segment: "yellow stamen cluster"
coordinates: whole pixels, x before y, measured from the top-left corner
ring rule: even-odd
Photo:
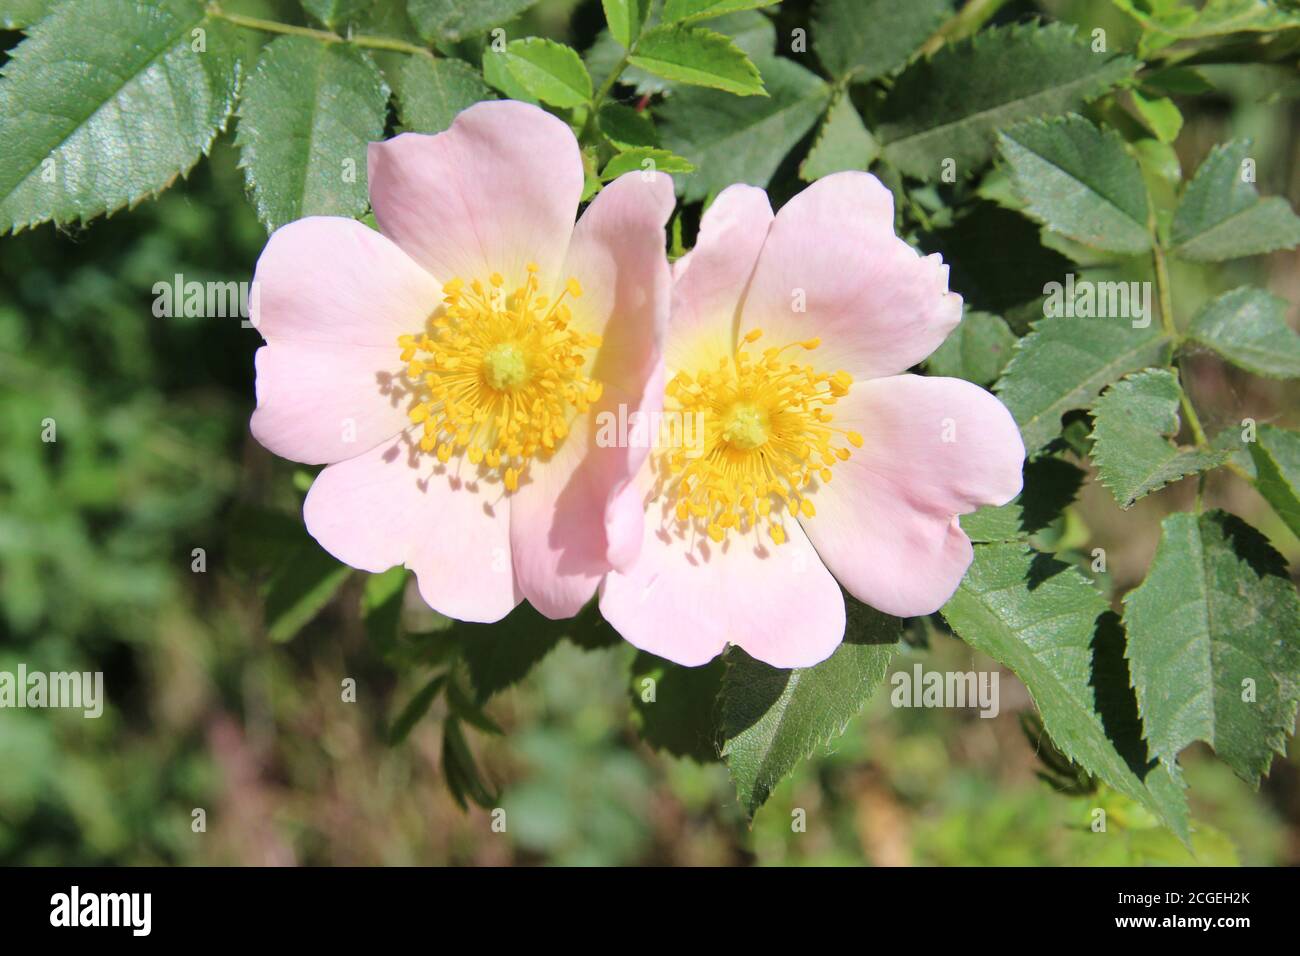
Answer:
[[[421,335],[401,335],[398,340],[414,400],[408,412],[411,422],[424,426],[418,447],[444,463],[462,452],[472,465],[499,472],[507,491],[515,491],[530,459],[550,453],[568,433],[572,419],[600,398],[603,386],[585,373],[591,351],[601,346],[600,337],[570,329],[572,315],[564,297],[578,298],[583,290],[572,277],[553,303],[539,293],[538,266],[529,263],[526,284],[507,294],[502,275],[493,273],[487,281],[454,279],[443,285],[443,303]]]
[[[668,407],[685,415],[702,414],[704,425],[703,453],[694,458],[683,448],[664,449],[656,458],[660,494],[667,497],[678,524],[705,533],[715,542],[722,542],[732,529],[745,533],[765,523],[770,538],[779,545],[787,539],[782,515],[813,517],[816,513],[811,496],[818,483],[831,481],[833,465],[850,457],[851,451],[840,440],[861,448],[861,435],[833,427],[829,408],[847,393],[853,379],[845,372],[825,373],[782,357],[791,348],[813,351],[821,344],[818,338],[767,349],[757,358],[745,349],[763,334],[757,329],[748,333],[733,357],[723,359],[715,369],[677,373],[666,387]]]

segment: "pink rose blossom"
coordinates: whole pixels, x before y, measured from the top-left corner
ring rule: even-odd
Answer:
[[[423,599],[445,615],[471,621],[497,621],[525,598],[549,617],[571,616],[591,597],[613,558],[636,554],[643,511],[632,479],[645,459],[646,450],[596,447],[592,415],[619,405],[650,411],[662,397],[659,351],[672,287],[662,231],[674,203],[670,177],[629,174],[605,187],[574,226],[585,176],[577,142],[568,125],[534,106],[502,100],[474,105],[439,135],[404,134],[369,147],[369,192],[379,231],[345,218],[311,217],[289,224],[273,234],[257,265],[255,322],[267,343],[257,354],[257,400],[251,431],[270,450],[294,461],[325,465],[303,507],[307,529],[325,549],[345,563],[373,573],[401,564],[414,570]]]
[[[684,665],[704,664],[732,642],[773,667],[809,666],[829,656],[845,635],[845,606],[840,586],[863,602],[895,616],[925,615],[938,609],[954,593],[973,557],[972,546],[955,516],[1011,499],[1020,492],[1024,445],[1010,413],[991,393],[963,380],[902,374],[936,349],[961,319],[962,299],[947,289],[947,268],[937,255],[922,257],[893,233],[893,196],[870,174],[851,172],[824,177],[791,200],[774,216],[764,190],[738,184],[723,191],[705,214],[695,249],[674,267],[673,307],[665,348],[666,413],[700,414],[705,436],[697,458],[689,447],[657,448],[639,478],[647,510],[642,547],[634,562],[609,574],[601,586],[600,609],[607,620],[633,645]]]

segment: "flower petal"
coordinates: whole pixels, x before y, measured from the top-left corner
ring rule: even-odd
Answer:
[[[442,294],[433,279],[385,236],[353,220],[333,217],[311,217],[285,225],[273,234],[258,261],[250,305],[251,320],[269,343],[257,352],[257,407],[249,427],[258,441],[281,457],[312,464],[330,463],[356,455],[397,434],[408,424],[392,377],[401,367],[397,337],[420,329]]]
[[[864,444],[833,468],[833,480],[812,493],[817,516],[800,520],[822,559],[849,592],[872,607],[899,616],[920,616],[937,610],[954,592],[972,558],[971,545],[954,517],[985,505],[1003,505],[1021,491],[1024,448],[1017,426],[1005,406],[987,391],[959,379],[906,375],[856,382],[834,408],[835,426],[861,433]]]
[[[591,373],[605,388],[598,404],[572,424],[570,433],[550,461],[534,461],[511,504],[511,530],[516,571],[523,593],[540,612],[554,618],[573,616],[588,601],[613,560],[633,557],[641,539],[639,498],[624,493],[646,458],[650,445],[607,440],[619,433],[608,425],[662,408],[663,382],[659,358],[670,298],[670,273],[664,249],[664,226],[675,202],[670,177],[661,173],[648,181],[631,172],[606,187],[586,210],[575,231],[565,272],[584,275],[584,295],[571,302],[574,326],[604,337]]]
[[[739,308],[773,217],[767,194],[761,189],[737,183],[723,190],[702,216],[697,243],[691,252],[675,264],[672,317],[665,357],[669,370],[695,372],[704,367],[714,368],[720,358],[729,357],[734,350]]]
[[[584,178],[578,143],[567,124],[536,106],[512,101],[492,101],[475,104],[459,114],[449,129],[436,135],[406,133],[368,148],[369,197],[381,230],[443,282],[455,277],[485,279],[494,271],[502,273],[510,290],[524,283],[526,263],[537,262],[543,282],[556,283],[566,278],[557,275],[571,236]]]
[[[359,456],[324,468],[313,484],[303,505],[307,530],[327,551],[348,565],[375,573],[402,563],[415,572],[421,596],[433,609],[458,620],[488,622],[502,618],[523,599],[514,583],[509,540],[509,508],[499,483],[462,479],[458,463],[430,466],[428,457],[416,454],[407,432]]]
[[[844,370],[858,380],[902,373],[932,353],[961,319],[961,296],[947,290],[947,268],[938,255],[922,257],[893,233],[893,196],[875,177],[863,172],[843,172],[824,177],[800,192],[779,211],[768,234],[743,307],[740,333],[759,328],[765,335],[758,349],[820,337],[822,344],[815,356],[825,372]]]
[[[731,535],[720,545],[706,539],[691,543],[679,536],[674,523],[656,507],[646,517],[644,539],[638,559],[625,571],[608,574],[601,586],[600,609],[604,617],[632,645],[685,666],[703,665],[723,650],[728,642],[735,643],[757,659],[779,668],[810,666],[828,657],[843,640],[846,611],[841,590],[795,522],[787,523],[788,541],[778,546],[752,536]]]

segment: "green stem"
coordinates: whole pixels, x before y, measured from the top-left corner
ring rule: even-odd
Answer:
[[[433,53],[428,48],[392,37],[361,35],[352,35],[345,37],[331,31],[300,26],[223,11],[216,2],[208,6],[209,14],[239,27],[270,33],[304,37],[325,43],[347,43],[360,47],[433,57]]]
[[[970,0],[960,11],[942,25],[919,49],[918,55],[925,56],[933,53],[946,43],[962,39],[976,33],[1008,0]]]
[[[630,49],[625,51],[608,77],[597,90],[591,99],[587,116],[579,136],[579,141],[585,143],[589,142],[591,134],[595,127],[597,114],[600,107],[628,65],[632,51]]]
[[[1164,250],[1154,230],[1152,230],[1153,261],[1162,326],[1171,343],[1172,349],[1171,356],[1176,354],[1181,337],[1175,325],[1170,281]],[[1208,448],[1210,444],[1196,411],[1189,397],[1185,375],[1180,375],[1182,386],[1180,390],[1180,404],[1184,418],[1191,430],[1196,445],[1201,448]],[[1172,357],[1170,367],[1175,363]]]

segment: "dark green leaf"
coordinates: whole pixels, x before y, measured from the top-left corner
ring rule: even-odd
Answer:
[[[51,220],[59,223],[82,222],[158,194],[199,161],[224,126],[234,105],[238,72],[237,40],[228,24],[206,18],[207,7],[196,0],[163,0],[148,4],[116,0],[101,0],[93,4],[61,3],[36,24],[4,63],[0,96],[0,234]]]
[[[407,8],[411,19],[422,37],[429,40],[438,39],[457,41],[485,34],[491,28],[509,21],[536,4],[539,0],[407,0]]]
[[[863,124],[862,120],[847,93],[841,93],[828,111],[813,146],[799,168],[799,176],[809,183],[832,173],[849,170],[867,171],[879,154],[878,144]]]
[[[458,113],[480,101],[494,98],[494,94],[474,69],[462,61],[456,59],[409,56],[405,60],[395,82],[399,117],[405,132],[437,133],[449,128]]]
[[[625,150],[640,147],[660,147],[659,137],[649,114],[618,103],[608,102],[601,106],[598,116],[598,122],[601,130],[608,140],[621,150]]]
[[[1089,45],[1077,39],[1074,28],[1060,23],[1047,25],[1029,24],[995,28],[941,49],[931,58],[917,61],[900,74],[883,107],[882,120],[876,131],[884,146],[884,157],[905,173],[924,180],[939,178],[945,160],[953,160],[958,176],[970,175],[992,155],[996,131],[1028,118],[1066,112],[1103,93],[1133,73],[1137,64],[1129,57],[1093,53]]]
[[[1300,538],[1300,434],[1270,425],[1259,426],[1255,442],[1248,445],[1256,470],[1256,490],[1265,498],[1294,534]]]
[[[1294,731],[1297,702],[1300,697],[1300,601],[1283,560],[1260,533],[1232,515],[1217,511],[1198,516],[1182,512],[1164,519],[1160,544],[1144,583],[1124,597],[1124,620],[1129,633],[1128,656],[1142,718],[1153,753],[1173,771],[1178,753],[1194,740],[1206,741],[1239,776],[1256,785],[1268,771],[1274,754],[1286,754],[1286,736]]]
[[[289,641],[324,608],[347,579],[352,569],[340,563],[313,541],[307,541],[292,553],[267,584],[265,610],[267,633],[272,642]]]
[[[1232,364],[1256,374],[1276,378],[1300,378],[1300,337],[1286,322],[1288,303],[1262,289],[1242,286],[1220,296],[1205,306],[1193,319],[1188,332],[1189,339],[1210,348]]]
[[[961,529],[975,542],[1011,541],[1025,538],[1048,526],[1073,502],[1085,478],[1084,471],[1067,461],[1051,456],[1044,456],[1025,463],[1023,491],[1013,501],[1000,507],[986,506],[973,513],[960,516]]]
[[[1017,340],[1003,319],[993,314],[967,310],[963,315],[961,323],[926,361],[927,370],[933,375],[961,378],[986,387],[992,384],[999,376],[1009,360]]]
[[[726,666],[722,656],[701,667],[686,667],[672,663],[642,651],[633,661],[629,690],[636,722],[643,740],[653,748],[681,757],[687,757],[701,764],[720,760],[716,738],[718,720],[717,705]]]
[[[848,76],[857,81],[865,81],[890,73],[904,65],[917,48],[934,32],[951,12],[951,0],[910,0],[902,4],[894,0],[819,0],[815,8],[812,29],[814,49],[827,71],[836,78]]]
[[[448,677],[444,672],[433,677],[406,705],[390,727],[388,735],[388,743],[394,746],[404,741],[416,724],[427,712],[445,684]]]
[[[286,36],[274,40],[264,48],[242,98],[236,142],[242,152],[240,159],[261,220],[270,230],[307,215],[361,216],[367,209],[367,144],[383,137],[389,90],[375,64],[365,52],[344,44],[326,44],[304,37]]]

